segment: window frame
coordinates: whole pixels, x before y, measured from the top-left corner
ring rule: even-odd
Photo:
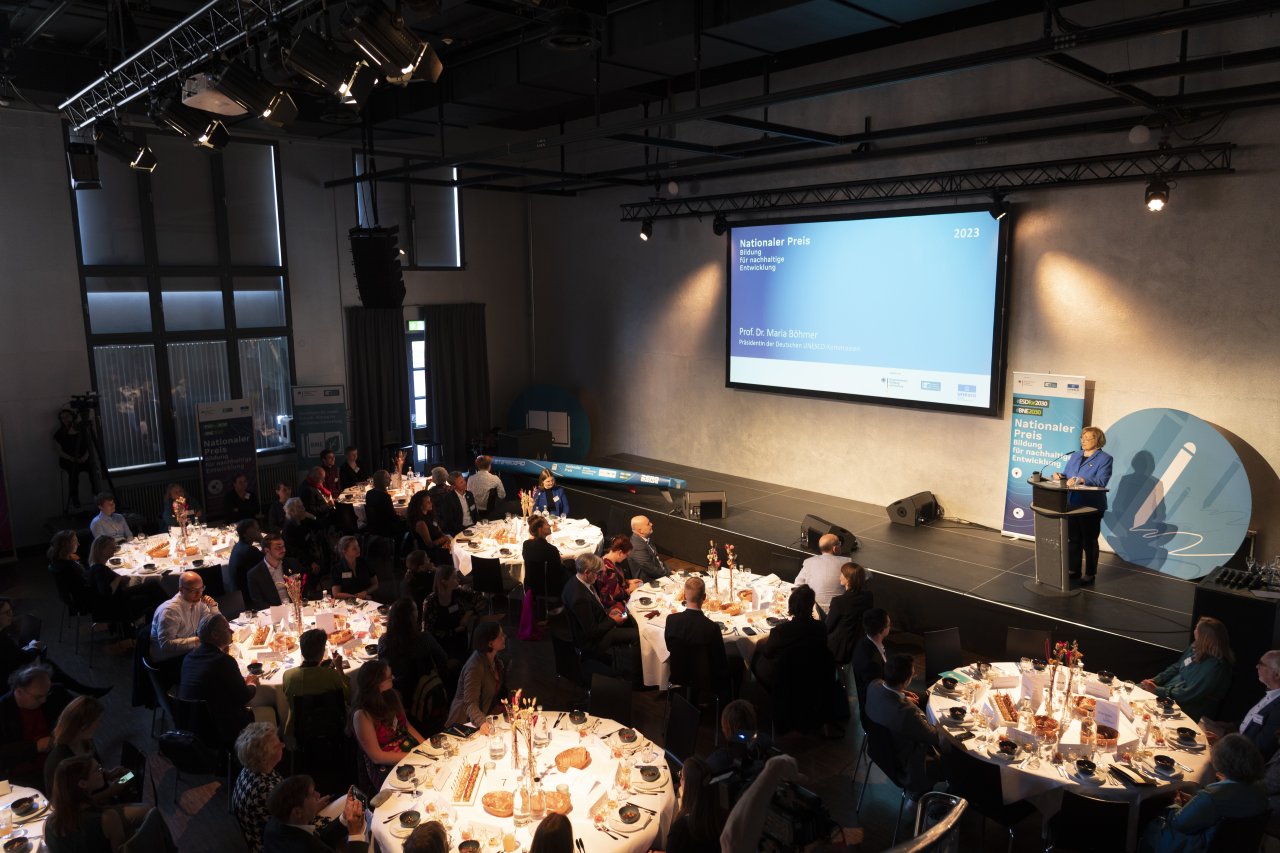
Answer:
[[[141,264],[85,264],[77,193],[68,182],[85,339],[92,391],[100,393],[95,352],[97,346],[149,344],[155,346],[156,401],[162,415],[159,423],[163,460],[140,465],[110,467],[110,472],[135,472],[198,465],[198,460],[179,461],[177,434],[168,348],[173,343],[216,341],[225,342],[230,395],[233,400],[244,396],[239,357],[240,340],[285,337],[288,349],[288,379],[290,387],[297,385],[280,149],[276,141],[233,137],[231,144],[265,145],[272,149],[280,265],[232,264],[222,151],[208,151],[218,263],[211,265],[160,265],[151,173],[130,170],[134,176],[141,224],[143,257]],[[93,333],[89,311],[88,278],[138,277],[146,281],[151,315],[150,332]],[[161,279],[192,277],[218,279],[223,303],[223,329],[171,331],[165,328]],[[236,279],[252,276],[280,278],[283,300],[283,325],[238,328],[235,322],[234,292]],[[295,453],[292,435],[287,446],[257,449],[259,455]],[[157,131],[136,131],[142,144],[156,137],[181,138]],[[64,134],[70,128],[64,120]]]
[[[417,221],[417,212],[413,200],[413,190],[423,179],[412,176],[385,178],[380,182],[406,187],[404,208],[399,212],[400,216],[392,225],[408,225],[410,233],[404,234],[403,229],[397,234],[398,246],[404,253],[401,263],[401,269],[415,271],[458,272],[466,270],[463,203],[457,165],[451,168],[453,176],[453,208],[456,227],[455,234],[455,248],[458,265],[422,265],[417,262],[417,246],[414,238]],[[395,153],[372,151],[369,156],[375,158],[384,158],[392,163],[379,168],[400,168],[424,162],[430,159]],[[360,197],[361,183],[353,184],[353,202],[355,222],[359,225],[365,221]],[[361,174],[361,157],[366,153],[359,149],[352,149],[352,175]],[[369,224],[361,227],[373,227]]]

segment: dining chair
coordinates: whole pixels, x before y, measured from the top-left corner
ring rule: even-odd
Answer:
[[[1006,660],[1017,661],[1021,658],[1044,659],[1046,648],[1051,639],[1051,632],[1046,629],[1035,629],[1012,627],[1008,627],[1006,642]]]
[[[1008,850],[1012,851],[1015,838],[1014,826],[1035,811],[1035,807],[1024,799],[1007,805],[1003,800],[1000,767],[970,754],[963,747],[943,750],[942,758],[945,775],[950,785],[949,791],[965,798],[983,817],[1004,826],[1008,833]]]
[[[484,594],[489,604],[489,613],[493,614],[493,598],[505,596],[502,580],[501,561],[497,558],[488,558],[473,556],[471,562],[471,588],[476,592]]]
[[[793,554],[771,553],[769,557],[768,571],[785,581],[792,582],[801,570],[803,559]]]
[[[893,745],[892,733],[886,728],[868,719],[865,734],[868,756],[867,769],[856,807],[856,811],[860,814],[864,797],[869,786],[872,766],[878,767],[892,785],[900,789],[899,804],[891,844],[896,844],[905,805],[908,799],[906,770],[900,764]]]
[[[295,696],[290,699],[290,711],[296,745],[290,757],[290,774],[305,773],[317,779],[317,787],[323,786],[322,790],[341,790],[354,780],[343,777],[342,770],[350,762],[336,760],[347,753],[351,743],[345,732],[347,707],[343,692],[339,688],[316,694]]]
[[[1127,837],[1131,803],[1126,800],[1106,800],[1078,794],[1068,789],[1063,791],[1061,809],[1047,821],[1048,850],[1068,850],[1086,853],[1099,849],[1101,839],[1120,839],[1117,849],[1123,849],[1123,840]]]
[[[633,691],[630,682],[598,673],[594,673],[591,677],[587,707],[588,712],[594,716],[613,720],[625,726],[631,726],[633,717],[632,710]]]
[[[945,792],[929,791],[920,798],[916,813],[913,837],[889,849],[886,853],[942,853],[959,849],[960,823],[968,805],[964,799]]]
[[[664,740],[664,749],[668,763],[671,767],[674,775],[682,768],[685,761],[696,753],[698,732],[701,718],[699,710],[680,694],[669,695],[667,710]]]
[[[963,665],[960,631],[958,626],[934,631],[927,631],[923,633],[925,652],[925,682],[930,683],[937,679],[939,673],[957,668]]]
[[[669,654],[668,663],[670,668],[668,698],[673,695],[682,695],[692,704],[699,708],[700,716],[707,707],[713,708],[713,721],[719,721],[722,700],[727,702],[732,699],[732,687],[727,672],[713,672],[711,650],[703,644],[687,644],[674,637],[670,637],[666,639]],[[717,746],[719,738],[719,725],[714,726]]]
[[[1217,823],[1217,828],[1207,849],[1207,853],[1251,853],[1260,849],[1271,815],[1269,811],[1256,816],[1239,818],[1223,818]]]

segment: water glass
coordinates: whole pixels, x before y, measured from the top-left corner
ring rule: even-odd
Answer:
[[[1019,668],[1022,673],[1029,673],[1032,669],[1032,660],[1028,657],[1022,657],[1019,661]]]
[[[489,755],[492,760],[496,761],[502,759],[506,753],[506,742],[503,736],[495,734],[489,738]]]

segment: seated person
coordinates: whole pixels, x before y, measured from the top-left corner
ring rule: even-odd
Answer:
[[[436,466],[431,469],[429,476],[429,483],[427,492],[434,502],[451,488],[448,469],[440,466]]]
[[[682,683],[678,686],[694,691],[695,701],[705,688],[724,700],[732,697],[741,683],[743,668],[741,658],[736,654],[730,659],[726,652],[725,643],[718,625],[707,617],[701,610],[706,598],[705,582],[700,577],[689,577],[685,582],[683,592],[684,610],[668,615],[664,633],[665,642],[671,655],[673,671],[690,664],[682,658],[686,655],[708,655],[705,672],[691,666],[691,670],[710,680],[703,683]]]
[[[181,658],[199,645],[198,628],[205,616],[219,612],[217,601],[204,594],[204,582],[197,572],[188,571],[181,574],[177,594],[159,606],[152,619],[149,658],[159,668],[163,685],[171,685],[177,682],[181,669]]]
[[[557,486],[555,478],[549,469],[543,468],[539,474],[537,480],[537,486],[534,491],[534,498],[533,509],[537,512],[546,512],[552,515],[566,517],[570,514],[569,502],[563,487]]]
[[[711,782],[715,776],[706,760],[692,755],[682,766],[678,808],[667,836],[665,848],[666,853],[716,853],[721,850],[720,837],[725,826],[729,811],[729,803],[723,800],[719,787]]]
[[[625,604],[629,601],[630,595],[644,582],[638,578],[627,579],[624,568],[628,555],[634,550],[630,537],[624,534],[617,534],[610,540],[605,553],[602,557],[602,568],[595,588],[603,601]]]
[[[118,540],[127,540],[132,538],[132,533],[123,515],[116,511],[116,503],[114,497],[111,493],[104,492],[97,495],[94,501],[100,510],[90,523],[89,528],[95,537],[102,536],[109,536]]]
[[[1264,764],[1257,746],[1240,734],[1229,734],[1216,741],[1211,752],[1211,761],[1218,780],[1206,786],[1193,796],[1189,792],[1180,791],[1166,814],[1152,821],[1143,832],[1141,849],[1147,853],[1186,853],[1190,851],[1209,850],[1218,824],[1225,819],[1243,819],[1262,815],[1268,808],[1266,790],[1259,784],[1264,772]]]
[[[321,572],[321,552],[317,541],[320,531],[320,520],[304,508],[303,502],[297,498],[290,498],[285,505],[286,520],[281,533],[285,544],[286,554],[291,560],[295,561],[312,577],[318,577]]]
[[[708,756],[707,762],[714,777],[733,770],[740,772],[744,781],[750,782],[759,769],[756,765],[761,764],[775,752],[770,734],[758,731],[758,719],[754,706],[746,700],[736,699],[726,704],[721,712],[720,725],[723,744]]]
[[[378,640],[378,657],[390,664],[394,677],[394,687],[402,697],[408,697],[406,713],[412,723],[421,731],[436,732],[443,728],[448,709],[448,700],[444,682],[449,672],[448,655],[432,635],[421,630],[418,608],[410,598],[399,598],[389,608],[385,632]]]
[[[397,764],[424,739],[407,719],[399,693],[395,690],[391,670],[385,661],[375,659],[364,664],[356,673],[352,707],[351,727],[360,749],[366,772],[373,788],[380,788],[393,766]]]
[[[277,768],[284,756],[284,745],[277,733],[277,728],[268,723],[256,722],[247,726],[238,737],[235,744],[236,755],[241,765],[231,796],[231,810],[238,823],[250,853],[261,853],[263,846],[262,834],[269,816],[266,803],[271,792],[283,779]]]
[[[430,820],[419,824],[405,840],[404,844],[403,853],[449,853],[451,847],[448,834],[441,823],[436,820]],[[531,853],[537,848],[531,847]]]
[[[365,530],[368,534],[397,540],[404,534],[405,524],[395,511],[391,497],[387,490],[390,484],[390,476],[386,470],[379,470],[373,474],[373,486],[365,495]]]
[[[1280,668],[1280,650],[1271,650],[1262,655],[1256,666],[1256,672],[1265,692],[1256,704],[1236,723],[1224,723],[1205,718],[1200,719],[1201,725],[1210,737],[1219,737],[1230,732],[1237,732],[1252,741],[1259,749],[1265,760],[1269,760],[1277,750],[1277,735],[1280,731],[1280,700]]]
[[[92,793],[108,784],[99,762],[90,754],[65,759],[55,770],[52,789],[50,793],[51,813],[45,827],[44,846],[52,853],[113,853],[121,848],[126,840],[126,829],[117,809],[104,808],[94,800]]]
[[[874,608],[863,614],[862,629],[863,634],[854,650],[851,665],[861,715],[865,718],[868,685],[875,681],[884,677],[884,667],[887,660],[887,653],[884,643],[892,628],[892,624],[889,614],[883,608]]]
[[[850,561],[840,566],[840,584],[844,591],[831,600],[825,621],[828,645],[838,666],[850,663],[854,649],[862,635],[862,621],[864,613],[874,606],[874,595],[865,588],[868,571],[858,563]]]
[[[461,472],[455,471],[449,474],[451,487],[440,491],[434,500],[436,515],[442,531],[451,536],[455,536],[473,525],[478,519],[478,513],[474,498],[466,487],[466,480]]]
[[[276,532],[282,531],[286,518],[284,506],[292,495],[292,487],[284,482],[278,482],[275,488],[276,500],[271,502],[267,510],[267,529]]]
[[[240,473],[233,478],[231,491],[227,498],[227,509],[231,521],[236,522],[248,519],[256,519],[261,516],[262,510],[260,502],[256,496],[249,491],[249,481],[246,474]]]
[[[96,698],[81,696],[70,701],[60,715],[52,733],[52,746],[45,761],[43,791],[52,791],[56,769],[64,760],[79,756],[90,756],[102,766],[103,763],[94,740],[105,711],[104,705]],[[128,782],[122,784],[118,781],[129,771],[123,766],[104,771],[107,784],[102,788],[90,793],[91,799],[100,807],[116,803],[129,830],[135,829],[146,815],[147,807],[130,802],[134,787]]]
[[[488,504],[490,493],[497,489],[493,496],[498,500],[505,500],[506,496],[505,488],[500,478],[491,472],[492,458],[486,455],[476,456],[474,464],[476,469],[467,482],[467,489],[473,496],[477,510],[483,517],[490,517],[499,507]]]
[[[199,512],[199,507],[188,498],[184,487],[177,483],[170,483],[167,488],[161,520],[162,529],[167,530],[173,527],[179,527],[184,521],[189,523],[194,522]]]
[[[526,583],[536,596],[545,597],[556,595],[562,590],[567,579],[567,574],[563,567],[562,557],[558,549],[548,541],[552,526],[543,516],[531,516],[528,523],[529,538],[522,545],[522,553]]]
[[[413,495],[409,502],[406,513],[407,526],[412,539],[412,548],[416,550],[424,550],[433,564],[440,566],[453,561],[450,555],[453,540],[442,530],[437,522],[433,508],[433,500],[428,492],[419,491]]]
[[[820,537],[818,544],[820,553],[805,559],[795,581],[795,585],[807,585],[814,589],[817,604],[824,612],[829,608],[831,600],[843,592],[844,588],[840,582],[842,566],[848,562],[847,558],[840,555],[841,541],[837,535],[829,533]]]
[[[0,697],[0,776],[13,784],[40,789],[45,788],[44,775],[45,762],[52,747],[52,735],[56,721],[70,698],[65,692],[54,689],[50,669],[39,664],[32,664],[13,673],[9,679],[9,691]]]
[[[461,587],[456,567],[451,562],[439,566],[435,573],[433,592],[427,599],[423,611],[423,624],[452,660],[461,661],[467,657],[470,645],[469,641],[472,625],[479,616],[480,599],[470,590]]]
[[[325,469],[319,466],[315,466],[310,469],[306,477],[298,486],[298,499],[302,502],[303,510],[322,522],[327,520],[333,509],[334,503],[334,496],[325,485]]]
[[[268,534],[262,538],[264,555],[262,562],[250,570],[247,576],[247,591],[246,606],[252,609],[262,609],[287,603],[290,599],[284,579],[298,575],[297,565],[287,559],[285,545],[282,537],[277,534]]]
[[[88,583],[97,611],[130,623],[140,619],[150,620],[156,609],[165,601],[167,597],[159,581],[153,578],[131,585],[126,577],[116,572],[109,564],[110,559],[119,551],[114,537],[104,535],[96,537],[90,551]]]
[[[657,580],[671,574],[652,543],[653,524],[647,516],[639,515],[631,518],[631,541],[633,549],[628,558],[632,576],[643,582]]]
[[[339,466],[339,480],[338,484],[339,490],[344,490],[358,484],[363,483],[368,479],[368,475],[358,462],[359,449],[354,446],[347,446],[344,451],[344,460]]]
[[[225,745],[229,747],[246,725],[256,720],[279,725],[287,718],[287,706],[280,693],[273,687],[259,684],[260,675],[241,675],[239,664],[228,652],[233,640],[233,633],[225,617],[216,612],[203,618],[198,633],[200,644],[184,658],[177,696],[184,700],[201,700],[207,703],[211,717]]]
[[[75,605],[84,605],[87,601],[88,589],[85,569],[81,564],[78,552],[80,542],[74,530],[60,530],[53,535],[47,553],[49,573],[54,577],[60,596],[67,598]]]
[[[428,559],[425,551],[419,550],[414,550],[405,557],[406,572],[402,580],[402,588],[405,594],[413,600],[420,610],[424,607],[425,601],[434,588],[435,574],[435,569]]]
[[[303,632],[299,638],[299,649],[302,661],[299,667],[286,670],[283,675],[282,691],[288,704],[290,712],[285,734],[293,734],[294,722],[292,714],[295,699],[300,696],[312,696],[340,690],[346,700],[350,695],[349,677],[340,669],[340,663],[326,656],[327,634],[323,629],[313,628]]]
[[[472,653],[461,673],[457,692],[449,711],[444,727],[468,724],[478,729],[481,735],[492,735],[487,717],[499,712],[499,702],[505,695],[503,688],[505,667],[497,654],[506,648],[506,637],[499,622],[486,621],[477,625],[472,638]]]
[[[1234,659],[1226,627],[1221,621],[1211,617],[1201,617],[1193,632],[1193,642],[1180,657],[1154,678],[1142,680],[1140,686],[1153,693],[1159,698],[1172,697],[1184,713],[1194,721],[1213,713],[1229,687]]]
[[[583,653],[601,659],[605,658],[613,647],[631,645],[638,642],[638,628],[622,607],[615,604],[607,609],[596,593],[595,584],[602,562],[595,554],[585,554],[575,560],[576,574],[566,582],[561,597],[568,614],[569,621],[575,642]]]
[[[332,498],[336,499],[341,490],[338,466],[334,450],[327,448],[321,452],[319,467],[323,470],[323,485],[325,489]]]
[[[230,572],[235,584],[235,588],[243,593],[245,606],[249,607],[248,573],[263,561],[263,553],[259,546],[262,541],[262,531],[259,523],[256,519],[248,518],[237,522],[236,527],[238,540],[231,553],[229,560]]]
[[[376,575],[366,559],[361,554],[360,540],[355,536],[342,536],[337,545],[337,558],[330,582],[333,599],[351,599],[368,600],[377,591],[379,583]]]
[[[916,798],[931,788],[938,778],[937,749],[938,735],[917,703],[918,698],[907,689],[914,675],[912,657],[907,654],[893,654],[885,665],[885,676],[869,685],[867,699],[867,718],[887,730],[899,766],[907,776],[906,789]]]
[[[758,644],[752,663],[753,671],[766,689],[772,690],[780,658],[797,649],[802,653],[829,655],[826,643],[825,627],[813,615],[815,599],[812,589],[807,586],[800,585],[793,588],[788,600],[789,620],[776,626],[768,636]]]
[[[315,826],[315,820],[328,800],[316,791],[313,780],[307,775],[295,775],[285,779],[272,790],[267,799],[268,818],[263,831],[264,849],[270,853],[323,853],[327,851],[341,853],[366,853],[369,847],[366,816],[361,802],[349,790],[341,816],[318,830]]]
[[[37,639],[20,648],[14,626],[14,609],[12,600],[6,597],[0,597],[0,683],[7,684],[10,676],[16,671],[30,664],[41,662],[49,668],[55,689],[62,689],[73,693],[101,698],[111,691],[112,685],[99,688],[83,684],[65,672],[53,661],[46,659],[44,647]]]

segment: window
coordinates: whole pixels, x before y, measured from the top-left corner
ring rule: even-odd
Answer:
[[[200,455],[195,409],[199,404],[243,397],[251,401],[259,452],[288,448],[292,375],[287,272],[281,229],[277,152],[274,144],[236,141],[220,152],[198,150],[185,140],[154,134],[146,138],[161,163],[154,173],[137,173],[100,151],[102,190],[72,192],[93,383],[100,396],[105,462],[113,470],[190,462]]]
[[[451,183],[457,180],[457,168],[450,167],[416,172],[409,177],[416,182],[380,181],[375,187],[367,182],[354,185],[359,227],[398,227],[398,244],[403,253],[402,266],[411,269],[463,269],[460,198],[459,190]],[[403,157],[384,155],[370,159],[371,170],[404,166],[412,161]],[[365,173],[364,156],[356,153],[354,166],[356,175]]]
[[[427,383],[425,357],[425,323],[421,320],[409,320],[406,329],[406,350],[408,361],[410,408],[410,428],[412,436],[414,430],[427,427]],[[415,451],[417,463],[428,460],[426,448],[419,444]]]

